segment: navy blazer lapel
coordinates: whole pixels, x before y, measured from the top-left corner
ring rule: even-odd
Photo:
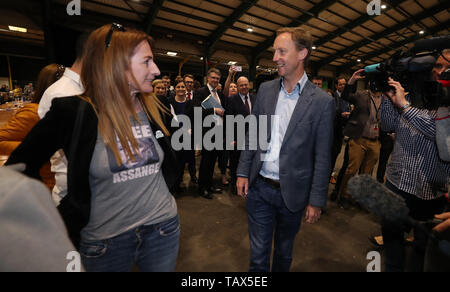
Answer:
[[[312,96],[314,95],[314,87],[312,83],[308,80],[304,87],[303,91],[302,91],[298,100],[295,108],[293,112],[287,129],[283,141],[282,146],[283,148],[284,143],[288,141],[289,138],[293,133],[297,124],[302,120],[311,104],[312,100]]]

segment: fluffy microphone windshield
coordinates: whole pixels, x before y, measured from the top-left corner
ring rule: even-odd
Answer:
[[[360,203],[364,208],[385,220],[392,221],[409,221],[409,210],[403,198],[392,192],[369,175],[365,174],[365,175],[354,176],[348,183],[348,191],[351,195],[353,199]]]

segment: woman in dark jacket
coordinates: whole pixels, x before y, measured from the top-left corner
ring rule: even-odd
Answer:
[[[175,96],[169,100],[174,112],[179,118],[180,123],[178,128],[181,130],[187,128],[187,125],[183,125],[181,118],[182,116],[190,121],[190,127],[187,133],[185,132],[183,137],[189,137],[190,143],[189,147],[185,148],[185,147],[177,152],[178,158],[179,163],[180,163],[178,179],[177,178],[176,191],[179,193],[184,190],[179,186],[182,182],[186,163],[187,162],[191,180],[194,184],[198,184],[198,180],[196,176],[195,154],[193,148],[194,143],[193,138],[193,126],[194,117],[193,119],[194,111],[193,104],[192,100],[188,100],[186,96],[186,87],[183,81],[176,83],[175,86]],[[184,140],[180,138],[180,143],[184,144]]]
[[[179,225],[176,202],[170,192],[176,180],[176,159],[170,145],[170,122],[172,117],[157,98],[152,97],[152,81],[160,72],[153,59],[151,48],[151,38],[143,32],[129,29],[117,24],[104,26],[94,31],[87,40],[81,77],[86,90],[83,96],[55,99],[50,110],[12,154],[7,164],[26,162],[26,174],[37,178],[40,166],[57,150],[62,148],[68,158],[68,194],[58,207],[73,242],[79,249],[86,271],[130,271],[135,263],[141,271],[174,271],[179,245]]]

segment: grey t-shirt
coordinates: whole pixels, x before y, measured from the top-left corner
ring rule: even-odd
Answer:
[[[82,239],[88,241],[104,240],[114,237],[139,226],[155,224],[171,219],[177,215],[177,208],[175,200],[169,191],[161,171],[161,167],[164,157],[164,153],[154,136],[152,130],[145,113],[141,112],[138,116],[142,124],[131,119],[133,133],[139,144],[140,154],[134,162],[127,158],[119,142],[117,142],[123,163],[119,167],[111,150],[105,146],[99,134],[91,162],[89,178],[92,197],[91,202],[91,211],[89,223],[81,232]]]

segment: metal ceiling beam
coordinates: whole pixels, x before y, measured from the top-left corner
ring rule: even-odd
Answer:
[[[315,5],[315,6],[299,17],[294,21],[287,25],[289,27],[293,27],[298,26],[299,23],[305,23],[316,16],[323,11],[331,6],[338,1],[336,0],[330,1],[324,0],[319,3]],[[276,37],[276,33],[273,35],[265,41],[258,45],[254,50],[254,56],[258,56],[272,46],[273,43]]]
[[[227,17],[225,21],[211,34],[209,38],[209,42],[207,45],[207,55],[209,56],[213,53],[214,48],[220,39],[229,28],[233,27],[233,24],[238,20],[249,10],[259,1],[257,0],[243,0],[241,4],[235,9],[231,15]]]
[[[319,64],[322,66],[330,63],[335,59],[340,58],[347,54],[364,46],[371,43],[371,40],[366,39],[349,47],[345,49],[337,52],[334,55],[322,60]],[[438,4],[416,15],[416,19],[424,19],[430,17],[439,12],[450,8],[450,0],[445,3]],[[370,39],[377,41],[380,39],[385,37],[399,30],[409,26],[411,21],[406,20],[393,26],[389,28],[370,37]]]
[[[437,33],[450,27],[450,20],[447,20],[446,22],[431,28],[426,31],[424,35],[418,34],[414,36],[396,43],[394,47],[395,49],[399,49],[404,46],[408,44],[412,43],[420,39],[422,39],[427,35],[433,36],[432,35]],[[387,53],[391,51],[391,48],[383,48],[385,49],[378,50],[370,53],[360,58],[362,63],[367,60],[369,60],[373,58]],[[349,62],[343,66],[341,66],[339,71],[343,72],[360,63],[353,61]]]
[[[156,17],[163,5],[165,0],[153,0],[152,6],[150,7],[146,18],[143,24],[144,31],[149,35]]]
[[[315,42],[315,45],[318,46],[322,45],[334,39],[335,38],[335,34],[339,35],[352,31],[355,28],[376,17],[365,14],[361,15],[361,16],[333,32],[334,34],[330,34],[319,39]],[[396,2],[396,5],[399,5],[401,3],[405,1],[406,0],[398,0],[396,1],[391,1],[392,3]]]

